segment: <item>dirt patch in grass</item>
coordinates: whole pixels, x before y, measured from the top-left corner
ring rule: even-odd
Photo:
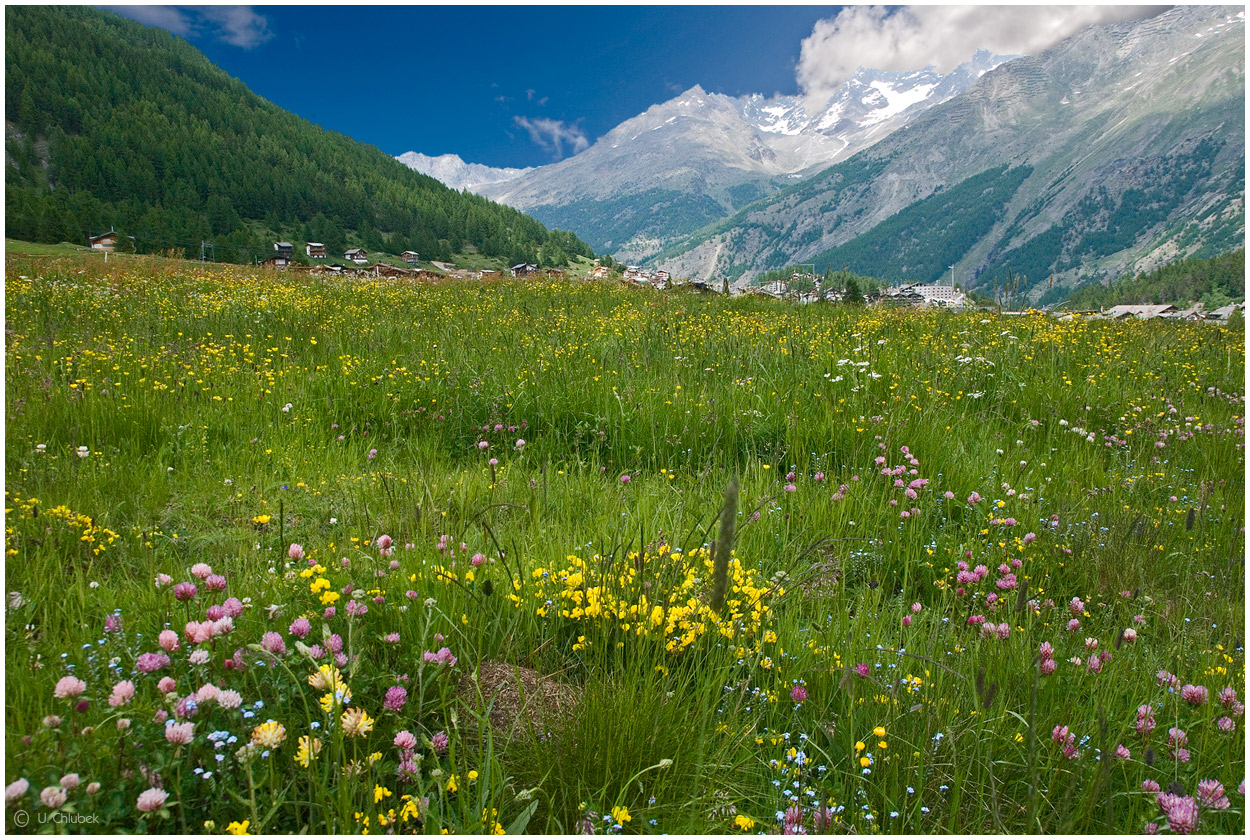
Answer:
[[[580,689],[546,676],[532,669],[504,662],[487,661],[481,663],[476,674],[466,674],[457,685],[456,694],[461,703],[480,713],[487,713],[493,733],[504,740],[511,740],[528,725],[535,735],[558,729],[571,715],[581,698]]]

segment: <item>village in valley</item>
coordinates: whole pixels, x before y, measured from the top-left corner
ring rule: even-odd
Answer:
[[[663,291],[675,289],[704,294],[749,294],[804,304],[848,302],[848,287],[831,273],[822,276],[809,267],[792,271],[787,278],[775,272],[759,279],[765,281],[739,290],[724,282],[718,286],[702,280],[674,278],[668,271],[629,265],[620,270],[593,260],[587,271],[541,267],[532,263],[520,263],[503,270],[483,267],[471,269],[443,261],[431,261],[428,268],[421,268],[419,253],[407,249],[398,256],[403,265],[385,261],[393,256],[375,254],[373,263],[366,248],[345,249],[342,263],[329,261],[327,245],[317,242],[304,243],[305,262],[295,261],[296,244],[286,241],[273,242],[273,256],[256,262],[258,267],[281,270],[298,269],[318,276],[328,274],[367,277],[406,277],[425,280],[449,279],[470,280],[528,277],[538,275],[563,278],[575,275],[591,280],[609,280],[616,276],[624,285]],[[904,283],[855,293],[865,305],[889,308],[908,307],[947,309],[953,311],[990,308],[1005,315],[1023,314],[1025,310],[1012,311],[984,297],[976,301],[958,285],[933,283]],[[1234,313],[1244,313],[1244,300],[1208,310],[1200,302],[1184,308],[1169,304],[1120,304],[1096,310],[1043,309],[1059,319],[1080,316],[1110,319],[1209,321],[1226,323]],[[112,253],[118,248],[118,234],[112,229],[106,233],[87,237],[91,250]]]
[[[997,307],[983,298],[978,302],[955,284],[903,283],[881,289],[862,292],[863,302],[868,306],[937,308],[958,311],[972,309],[993,309],[1004,314],[1024,314]],[[790,276],[772,279],[762,285],[749,286],[740,292],[803,304],[847,302],[847,288],[833,277],[823,277],[815,271],[793,271]],[[1206,311],[1200,303],[1183,309],[1169,304],[1117,305],[1101,310],[1079,311],[1053,310],[1052,314],[1063,319],[1079,315],[1118,320],[1133,318],[1140,320],[1162,319],[1227,322],[1232,313],[1244,311],[1245,305],[1242,301]],[[646,269],[632,265],[625,268],[623,279],[627,285],[662,290],[679,287],[702,293],[739,293],[723,283],[719,288],[702,280],[681,281],[673,279],[667,271]],[[596,267],[590,277],[605,278],[611,275],[607,267]]]

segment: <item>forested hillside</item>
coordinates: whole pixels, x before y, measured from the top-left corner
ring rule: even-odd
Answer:
[[[245,262],[272,251],[273,234],[325,242],[333,252],[351,244],[396,253],[411,248],[427,259],[444,259],[467,249],[509,261],[561,265],[574,255],[591,256],[590,248],[573,234],[550,230],[526,215],[483,198],[454,191],[410,169],[378,149],[317,126],[262,99],[214,65],[194,47],[161,29],[144,26],[108,12],[79,7],[6,7],[6,236],[43,242],[84,242],[87,235],[113,229],[135,237],[135,248],[146,253],[176,249],[198,257],[201,240],[214,241],[217,258]]]
[[[1033,172],[1030,166],[1009,168],[1004,165],[986,171],[911,205],[865,233],[842,245],[821,253],[812,259],[818,270],[845,265],[862,273],[875,273],[904,281],[926,283],[937,282],[997,221],[1004,207],[1020,185]]]
[[[1073,293],[1064,307],[1071,310],[1090,310],[1122,304],[1171,304],[1185,306],[1201,302],[1210,311],[1231,302],[1245,300],[1245,248],[1209,259],[1193,258],[1182,260],[1105,285],[1093,284],[1081,288]]]

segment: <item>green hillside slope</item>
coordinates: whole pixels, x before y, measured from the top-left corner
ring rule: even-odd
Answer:
[[[504,260],[562,264],[575,255],[591,256],[590,248],[572,234],[550,230],[522,213],[475,196],[459,193],[411,170],[378,149],[317,126],[262,99],[216,66],[186,41],[107,12],[77,7],[10,6],[5,9],[6,227],[8,236],[42,242],[75,241],[111,228],[132,235],[139,251],[178,249],[197,257],[201,240],[215,241],[217,259],[244,261],[272,249],[269,233],[322,241],[336,250],[350,244],[397,253],[408,248],[436,260],[467,249]]]
[[[1107,285],[1093,284],[1080,288],[1068,299],[1065,308],[1075,310],[1096,309],[1123,304],[1171,304],[1185,307],[1200,302],[1210,311],[1228,303],[1245,300],[1245,248],[1230,253],[1207,259],[1195,257],[1174,262]]]

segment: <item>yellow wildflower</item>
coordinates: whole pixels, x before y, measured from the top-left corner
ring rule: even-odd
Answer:
[[[632,818],[626,806],[614,806],[611,813],[614,822],[622,825],[632,820]]]
[[[286,736],[286,731],[282,724],[270,720],[254,728],[251,738],[251,743],[270,749],[275,749],[282,743]]]
[[[418,819],[420,815],[417,803],[410,795],[406,795],[402,798],[406,801],[398,814],[401,821],[405,822],[411,819]]]
[[[226,826],[226,832],[233,835],[249,835],[248,829],[250,824],[250,820],[245,820],[241,822],[233,821]]]
[[[326,714],[330,714],[336,706],[341,706],[350,703],[351,699],[351,691],[345,686],[332,693],[328,693],[321,697],[319,702],[323,710]]]
[[[353,708],[344,712],[341,718],[344,734],[350,737],[362,737],[373,729],[374,722],[363,709]]]
[[[315,689],[321,691],[333,691],[341,687],[346,688],[345,681],[337,668],[327,664],[320,665],[318,671],[308,677],[308,683]]]
[[[308,735],[302,735],[298,740],[298,747],[295,759],[297,763],[306,768],[310,765],[311,761],[317,757],[322,747],[322,743],[319,739],[315,739]]]

